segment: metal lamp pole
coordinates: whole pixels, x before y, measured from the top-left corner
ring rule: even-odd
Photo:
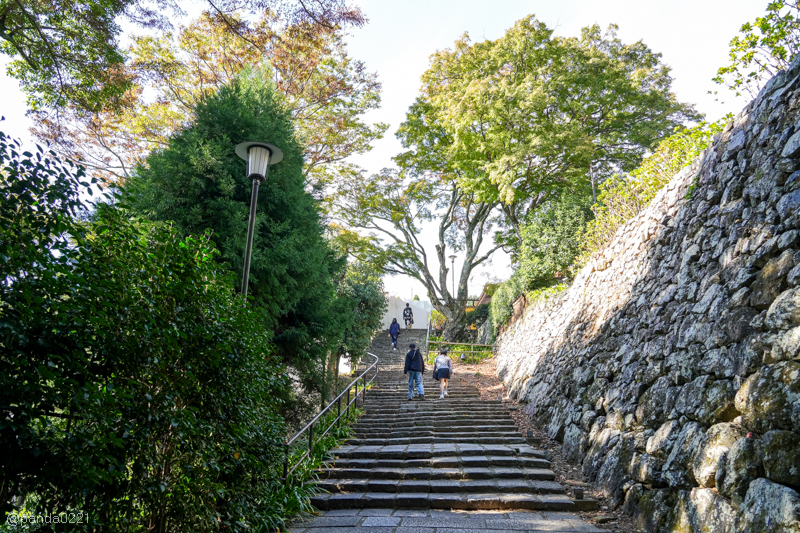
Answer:
[[[280,162],[283,158],[283,152],[273,145],[261,142],[245,142],[237,145],[235,150],[237,155],[247,162],[247,174],[252,182],[252,187],[247,238],[245,251],[241,295],[246,299],[249,279],[250,264],[252,253],[252,248],[259,184],[268,177],[270,165]]]
[[[455,300],[456,293],[456,289],[454,279],[454,262],[456,258],[456,255],[452,255],[448,257],[451,259],[451,268],[452,278],[453,292],[454,298]]]

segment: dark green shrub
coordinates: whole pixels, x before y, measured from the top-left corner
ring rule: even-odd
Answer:
[[[564,279],[572,279],[576,273],[575,260],[581,251],[586,225],[592,217],[590,209],[590,199],[564,193],[546,204],[532,214],[521,228],[521,241],[517,272],[524,291],[553,285]]]
[[[214,260],[217,253],[207,236],[182,239],[172,227],[131,221],[119,208],[101,204],[91,220],[78,221],[82,171],[61,164],[40,149],[36,154],[20,153],[19,147],[0,134],[0,348],[0,450],[0,482],[4,512],[21,505],[34,512],[85,511],[92,520],[91,529],[107,531],[248,531],[277,524],[284,510],[268,505],[275,493],[281,449],[273,445],[283,439],[284,427],[276,404],[286,383],[281,366],[273,358],[261,311],[244,305],[232,289],[236,280]]]

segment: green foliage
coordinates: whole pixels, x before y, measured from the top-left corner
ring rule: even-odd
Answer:
[[[40,149],[32,155],[0,135],[0,256],[0,331],[0,404],[4,410],[0,427],[2,511],[11,511],[11,497],[30,511],[54,513],[74,508],[88,513],[93,530],[134,531],[208,531],[213,530],[248,531],[272,525],[283,509],[266,505],[275,493],[280,455],[277,444],[285,431],[277,407],[287,379],[271,351],[261,310],[244,305],[232,289],[234,277],[219,267],[209,236],[183,238],[172,227],[131,221],[121,209],[100,203],[90,221],[78,221],[81,171],[60,164]]]
[[[196,119],[191,125],[170,139],[168,147],[152,153],[147,160],[147,167],[139,167],[129,183],[126,197],[136,211],[154,221],[170,221],[181,235],[198,235],[210,229],[220,251],[219,262],[227,262],[238,275],[242,270],[251,188],[251,184],[245,175],[245,162],[235,155],[234,148],[240,141],[267,140],[283,151],[285,159],[270,169],[268,179],[261,184],[255,227],[249,289],[253,305],[265,309],[264,328],[276,332],[272,340],[284,362],[296,368],[304,388],[325,390],[330,369],[326,363],[328,354],[337,352],[349,319],[342,316],[349,308],[338,302],[334,280],[344,275],[345,261],[338,258],[325,240],[316,202],[304,189],[302,150],[294,135],[290,113],[264,70],[245,70],[243,75],[202,101],[196,109]]]
[[[131,87],[133,75],[125,71],[124,58],[118,39],[121,32],[121,20],[165,34],[171,27],[169,12],[178,16],[185,15],[180,6],[182,0],[0,0],[0,52],[13,58],[7,69],[8,75],[20,81],[32,109],[76,107],[82,111],[97,111],[106,106],[112,109],[119,106],[126,90]],[[286,25],[294,35],[305,34],[315,37],[352,25],[359,26],[366,22],[358,9],[345,4],[343,0],[320,0],[306,6],[302,1],[260,0],[209,0],[207,5],[227,23],[229,34],[249,42],[250,28],[232,16],[236,11],[251,12],[266,11]],[[111,159],[119,156],[113,152],[108,152]],[[206,55],[207,62],[215,60]]]
[[[446,317],[440,312],[434,309],[430,311],[429,320],[432,329],[440,330],[444,328],[446,321]]]
[[[509,279],[499,285],[495,291],[490,304],[489,318],[493,334],[496,334],[499,328],[507,323],[513,313],[512,305],[515,300],[524,293],[525,289],[521,274],[517,270]]]
[[[337,304],[342,307],[339,317],[347,322],[340,346],[340,353],[349,355],[350,361],[353,368],[371,343],[373,337],[382,327],[382,318],[388,307],[388,302],[380,275],[366,265],[358,263],[348,265],[345,275],[337,287],[338,300]]]
[[[758,18],[753,22],[745,23],[740,29],[740,35],[735,36],[730,42],[729,56],[731,61],[729,65],[719,68],[717,74],[713,81],[734,91],[738,97],[746,91],[753,99],[767,81],[779,72],[787,69],[792,59],[800,49],[800,13],[797,0],[779,0],[768,3],[766,15]]]
[[[576,273],[575,260],[582,250],[584,233],[587,223],[591,218],[590,203],[587,199],[567,194],[563,194],[529,215],[521,231],[522,240],[520,252],[518,256],[518,272],[524,290],[545,287],[557,283],[559,279],[572,279]]]
[[[489,304],[482,304],[474,309],[467,311],[465,321],[466,319],[467,324],[472,325],[479,327],[489,316]]]
[[[644,43],[623,44],[617,37],[613,24],[604,35],[597,25],[584,28],[580,37],[554,37],[551,30],[531,15],[517,22],[501,39],[471,43],[467,35],[458,40],[453,48],[436,53],[427,72],[423,76],[423,90],[397,133],[408,151],[397,158],[402,167],[419,172],[455,174],[460,186],[484,202],[502,201],[506,229],[498,238],[517,249],[520,227],[529,214],[562,189],[587,191],[591,172],[605,177],[618,168],[629,171],[637,166],[648,149],[684,120],[699,116],[691,106],[678,102],[671,90],[669,70]]]
[[[128,79],[120,73],[124,58],[117,46],[116,38],[121,30],[115,19],[133,4],[134,0],[27,0],[23,2],[0,0],[0,52],[15,58],[7,67],[8,75],[19,80],[28,97],[28,103],[34,109],[64,106],[68,103],[73,103],[84,109],[96,109],[102,104],[120,98],[130,84]]]
[[[640,167],[626,175],[616,175],[602,184],[597,203],[594,207],[595,219],[588,223],[586,231],[583,252],[578,260],[579,267],[586,263],[592,254],[604,247],[613,237],[620,227],[643,210],[663,187],[685,166],[691,163],[709,143],[715,134],[721,131],[731,117],[727,116],[717,122],[708,124],[702,123],[694,128],[680,130],[662,141],[651,155],[646,158]]]

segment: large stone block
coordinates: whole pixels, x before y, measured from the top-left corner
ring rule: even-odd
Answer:
[[[763,448],[761,441],[753,438],[740,438],[731,447],[717,473],[716,486],[721,493],[732,499],[735,505],[743,501],[750,483],[756,479],[763,476],[762,456]]]
[[[662,477],[670,487],[691,487],[695,482],[692,468],[693,454],[703,439],[704,431],[701,425],[695,422],[688,422],[682,428],[676,439],[662,471]]]
[[[793,250],[785,250],[780,256],[770,259],[759,273],[751,288],[753,291],[750,298],[750,305],[757,309],[767,309],[786,287],[786,276],[795,265]]]
[[[738,515],[727,499],[710,489],[700,488],[695,488],[690,491],[679,491],[677,504],[671,517],[669,530],[675,532],[695,533],[696,532],[737,533]]]
[[[800,325],[800,288],[788,289],[782,293],[773,301],[768,310],[765,321],[765,325],[773,330],[787,330],[796,326]]]
[[[736,409],[741,412],[744,420],[744,426],[748,429],[761,433],[776,429],[784,429],[800,432],[800,362],[790,361],[783,361],[777,364],[765,366],[746,380],[736,395]]]
[[[741,514],[740,531],[745,532],[772,533],[800,533],[800,494],[791,488],[775,483],[763,478],[759,478],[750,484],[744,501],[739,510]]]
[[[775,430],[766,433],[763,437],[764,452],[763,461],[765,476],[773,481],[800,489],[800,434],[794,432],[782,430]]]
[[[740,426],[730,423],[720,423],[711,427],[705,434],[694,454],[693,463],[693,473],[698,484],[702,487],[714,487],[719,464],[723,460],[730,449],[738,439],[744,436]]]

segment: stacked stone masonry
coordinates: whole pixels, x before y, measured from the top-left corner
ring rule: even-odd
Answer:
[[[694,162],[674,177],[645,211],[622,227],[607,248],[582,269],[568,290],[533,307],[500,340],[499,372],[512,396],[527,403],[525,411],[563,445],[565,455],[582,465],[583,472],[614,505],[624,505],[645,531],[800,532],[800,201],[800,61],[796,58],[789,70],[775,77]]]

